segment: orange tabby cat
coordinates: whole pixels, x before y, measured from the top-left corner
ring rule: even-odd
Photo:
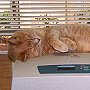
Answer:
[[[55,51],[64,52],[72,51],[73,52],[90,52],[90,26],[83,25],[79,24],[73,24],[71,25],[66,25],[54,26],[46,28],[36,29],[32,29],[28,30],[20,31],[15,32],[12,36],[8,41],[9,42],[8,49],[8,54],[10,58],[14,61],[17,59],[18,60],[24,61],[33,57],[35,57],[51,53],[54,53]]]

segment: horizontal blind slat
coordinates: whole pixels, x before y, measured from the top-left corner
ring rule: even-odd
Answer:
[[[60,26],[62,24],[25,24],[20,26],[27,26],[27,29],[29,25],[29,27],[32,26],[30,27],[34,26],[32,27],[41,26],[43,27],[48,26]],[[84,24],[86,23],[81,23]]]
[[[35,10],[41,9],[39,10],[46,9],[65,9],[66,7],[65,6],[61,7],[55,6],[57,7],[33,7],[21,8],[15,7],[17,8],[0,8],[0,9],[4,10],[4,9],[8,10],[6,9],[11,10],[28,10],[26,9],[30,10],[36,9]],[[67,9],[82,9],[80,8],[85,9],[90,9],[90,6],[86,7],[82,7],[78,6],[80,7],[67,7]]]
[[[65,5],[65,3],[41,3],[43,2],[39,3],[34,3],[30,2],[32,3],[21,3],[17,4],[19,3],[12,4],[14,3],[10,3],[10,6],[17,6],[22,5],[20,6],[24,5],[22,6],[29,5],[27,6],[34,5],[40,6],[41,4],[41,6],[46,5],[44,6],[53,5],[53,6],[56,5],[54,6],[61,5]],[[75,6],[82,4],[80,3],[67,3],[67,5],[77,5]],[[7,3],[3,3],[1,4],[0,5],[2,6],[9,5]],[[86,3],[83,4],[85,5],[90,5],[90,2]]]
[[[61,22],[68,21],[66,20],[19,20],[21,21],[18,20],[16,21],[2,21],[3,22]],[[78,22],[83,21],[90,21],[90,20],[68,20],[69,21],[80,21]],[[4,26],[4,24],[1,25]],[[90,16],[89,17],[90,19]],[[1,24],[1,21],[0,22]],[[6,24],[5,23],[5,25],[6,25]],[[8,27],[8,24],[7,25]],[[12,25],[12,24],[11,23],[11,25]]]
[[[66,11],[68,12],[64,11],[32,11],[30,12],[0,12],[0,14],[47,14],[45,13],[50,14],[90,14],[90,11]]]
[[[6,33],[0,33],[0,36],[5,36],[3,35],[7,36],[10,36],[14,33],[8,33],[10,32]]]
[[[47,2],[52,1],[56,1],[54,2],[59,1],[61,0],[48,0],[50,1],[46,0],[33,0],[36,1],[40,1],[38,2],[42,1]],[[32,0],[3,0],[6,1],[34,1]],[[79,0],[77,0],[77,1],[78,1]]]
[[[27,1],[40,2],[44,2],[42,1],[47,2],[53,2],[51,1],[58,2],[65,2],[67,0],[20,0],[21,1]],[[68,0],[68,2],[78,2],[78,0]],[[89,0],[85,0],[85,2],[89,2]],[[15,1],[19,1],[19,0],[15,0]],[[12,1],[14,0],[9,0]]]
[[[2,25],[5,26],[14,26],[12,27],[19,26],[44,26],[47,25],[45,26],[54,25],[61,25],[59,24],[6,24],[8,25],[4,24]],[[61,22],[67,22],[65,21],[74,22],[90,22],[90,20],[86,21],[82,20],[84,21],[80,20],[61,20]],[[0,26],[2,26],[1,24]]]
[[[3,16],[0,16],[0,18],[13,18],[11,19],[16,18],[90,18],[90,16],[13,16],[15,17],[11,16],[5,16],[7,17]],[[7,21],[8,21],[8,20],[7,19]]]

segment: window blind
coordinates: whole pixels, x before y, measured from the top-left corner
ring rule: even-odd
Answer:
[[[9,35],[7,36],[12,35],[12,33],[18,30],[23,30],[31,28],[41,28],[47,26],[52,26],[57,25],[57,26],[61,24],[68,24],[77,23],[90,24],[90,1],[88,0],[57,0],[0,0],[0,36]]]
[[[84,0],[54,0],[56,1],[52,0],[5,0],[1,0],[0,3],[0,31],[2,31],[6,32],[4,31],[8,32],[6,31],[12,32],[16,30],[26,29],[27,28],[40,27],[56,25],[68,23],[82,23],[86,24],[90,22],[90,4],[89,0],[88,1]]]

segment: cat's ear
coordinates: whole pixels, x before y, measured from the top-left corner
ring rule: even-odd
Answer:
[[[61,41],[57,42],[59,43],[54,43],[53,41],[53,45],[51,42],[51,44],[55,50],[57,50],[61,52],[67,52],[68,50],[68,46],[66,44]]]
[[[8,43],[13,44],[18,44],[18,38],[14,37],[12,37],[8,39]]]

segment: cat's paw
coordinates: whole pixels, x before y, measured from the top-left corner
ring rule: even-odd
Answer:
[[[77,46],[76,43],[72,43],[69,45],[69,49],[72,50],[76,50]]]
[[[68,50],[68,49],[67,45],[62,42],[60,44],[56,44],[54,45],[54,49],[61,52],[67,52]]]

